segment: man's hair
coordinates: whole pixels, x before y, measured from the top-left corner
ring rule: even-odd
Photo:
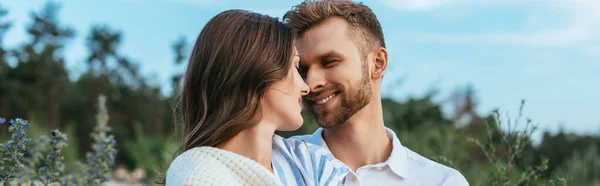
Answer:
[[[379,22],[377,18],[370,8],[360,3],[355,3],[349,0],[323,0],[319,1],[313,0],[305,0],[305,1],[294,7],[284,15],[283,19],[296,30],[298,36],[301,37],[308,30],[329,18],[336,17],[340,17],[346,20],[349,24],[349,29],[351,36],[359,47],[363,59],[369,51],[378,47],[385,47],[385,44],[382,30]]]

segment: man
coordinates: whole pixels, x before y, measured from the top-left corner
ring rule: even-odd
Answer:
[[[294,137],[329,149],[335,157],[351,169],[344,179],[346,185],[468,185],[467,181],[458,171],[425,158],[403,146],[393,131],[384,126],[381,97],[381,82],[388,65],[388,56],[381,27],[372,10],[363,4],[340,0],[326,0],[324,1],[306,1],[296,6],[285,14],[284,20],[299,32],[296,46],[300,56],[300,72],[312,91],[303,100],[303,104],[315,117],[317,122],[321,127],[314,134]]]

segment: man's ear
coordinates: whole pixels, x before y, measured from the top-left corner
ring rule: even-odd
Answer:
[[[374,66],[372,76],[373,79],[379,79],[383,78],[383,76],[387,68],[388,64],[388,54],[386,49],[382,47],[381,47],[377,49],[374,54]]]

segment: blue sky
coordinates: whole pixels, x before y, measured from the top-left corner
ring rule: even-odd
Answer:
[[[422,95],[433,88],[440,90],[435,100],[445,104],[447,112],[451,110],[450,95],[455,89],[469,84],[473,85],[477,93],[479,113],[488,113],[496,107],[515,116],[521,99],[526,99],[525,115],[538,122],[542,130],[556,131],[560,128],[570,132],[600,134],[600,10],[600,0],[492,0],[486,1],[460,0],[371,0],[362,2],[372,8],[382,24],[390,59],[389,69],[384,80],[384,95],[401,100]],[[191,44],[206,22],[214,15],[224,10],[235,8],[246,9],[279,17],[300,1],[284,0],[246,1],[234,0],[61,0],[60,21],[78,32],[65,52],[68,68],[75,72],[81,72],[84,66],[83,60],[87,54],[84,39],[93,24],[105,24],[125,34],[120,51],[138,62],[143,73],[156,84],[164,87],[163,93],[169,92],[171,74],[183,71],[183,66],[174,66],[170,45],[180,36],[185,36]],[[29,13],[42,7],[44,0],[2,0],[2,4],[10,10],[8,18],[15,24],[6,36],[5,44],[12,48],[27,39],[24,28],[29,22]]]

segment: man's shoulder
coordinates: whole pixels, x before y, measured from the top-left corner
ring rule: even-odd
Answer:
[[[294,136],[287,138],[287,139],[277,135],[273,136],[273,145],[275,150],[282,151],[294,154],[300,156],[307,156],[310,154],[318,154],[321,156],[327,155],[332,153],[323,147],[319,145],[315,144],[309,142],[310,135],[304,135]]]
[[[290,140],[299,140],[304,141],[310,144],[318,146],[325,147],[324,141],[321,135],[323,131],[323,128],[317,128],[314,132],[310,134],[297,135],[287,138]]]
[[[307,141],[311,136],[311,134],[305,134],[303,135],[297,135],[289,137],[288,139],[293,140],[298,140]]]
[[[462,186],[465,185],[469,185],[466,179],[458,170],[434,161],[423,156],[413,151],[408,148],[403,146],[405,148],[407,155],[407,161],[409,168],[413,173],[416,178],[422,180],[428,180],[436,182],[440,185],[458,185]]]
[[[284,166],[288,166],[290,167],[289,171],[295,176],[297,173],[302,174],[302,178],[295,177],[297,179],[303,179],[308,183],[314,183],[317,185],[330,185],[330,183],[336,183],[342,180],[349,170],[343,163],[336,159],[330,151],[323,147],[318,145],[309,143],[300,136],[296,136],[285,139],[277,135],[275,135],[273,139],[273,155],[276,160]]]

